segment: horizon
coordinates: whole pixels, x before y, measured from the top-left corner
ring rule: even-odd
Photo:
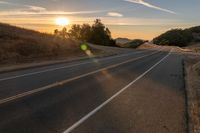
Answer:
[[[89,0],[82,1],[82,0],[73,1],[55,0],[40,0],[36,1],[26,0],[0,0],[0,18],[2,23],[7,23],[13,25],[48,33],[53,33],[54,29],[59,29],[64,26],[56,24],[56,19],[61,18],[67,18],[70,22],[65,26],[69,28],[71,24],[80,24],[87,23],[91,24],[96,18],[101,19],[104,24],[109,28],[114,39],[119,37],[123,38],[136,39],[138,38],[143,39],[150,40],[162,33],[168,30],[176,28],[186,28],[196,26],[200,23],[200,17],[198,13],[200,10],[198,7],[200,1],[190,0],[192,1],[183,0],[171,1],[157,0],[159,1],[147,0],[112,0],[108,1],[104,0],[100,1],[94,0],[93,1]]]

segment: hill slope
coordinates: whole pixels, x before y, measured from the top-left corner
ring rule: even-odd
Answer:
[[[0,63],[6,63],[13,62],[11,63],[18,62],[24,62],[25,60],[47,58],[54,58],[58,56],[68,56],[81,53],[79,46],[76,42],[69,39],[62,39],[49,34],[42,33],[31,30],[24,29],[9,25],[0,23]]]
[[[117,44],[124,44],[130,42],[131,42],[131,40],[127,38],[116,38],[115,40]]]
[[[164,33],[157,37],[153,39],[153,41],[155,44],[162,45],[167,45],[178,46],[182,47],[190,45],[191,42],[200,42],[200,26],[195,26],[197,27],[194,27],[186,29],[182,30],[184,29],[173,29]]]

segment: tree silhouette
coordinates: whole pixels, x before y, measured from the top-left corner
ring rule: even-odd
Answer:
[[[75,25],[72,25],[70,31],[69,29],[69,34],[70,38],[78,40],[82,39],[81,38],[81,26],[77,24],[73,24]]]
[[[94,24],[92,26],[92,35],[90,41],[93,43],[101,45],[105,45],[109,46],[110,45],[114,45],[115,43],[113,39],[111,37],[111,33],[109,29],[105,27],[105,26],[101,21],[100,19],[96,19],[94,22]]]
[[[116,43],[114,39],[112,39],[110,30],[107,28],[105,26],[101,21],[100,19],[96,19],[94,22],[94,23],[91,27],[89,24],[85,24],[81,25],[77,24],[72,25],[70,30],[68,32],[66,28],[64,28],[60,31],[57,30],[57,28],[54,32],[55,35],[58,36],[65,38],[68,37],[72,39],[81,41],[88,42],[101,45],[114,46],[115,46]]]
[[[64,38],[68,38],[69,36],[68,31],[67,33],[67,28],[65,27],[60,31],[57,29],[54,30],[54,35],[60,37]]]
[[[90,41],[91,40],[92,30],[90,25],[88,24],[83,24],[81,27],[81,32],[80,30],[81,37],[81,41]]]

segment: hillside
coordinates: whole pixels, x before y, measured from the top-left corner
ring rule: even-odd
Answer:
[[[115,40],[117,44],[125,44],[132,41],[131,39],[125,38],[116,38]]]
[[[136,48],[145,43],[145,42],[149,42],[148,41],[140,39],[135,39],[123,45],[126,47],[129,48]]]
[[[42,33],[13,26],[5,24],[0,24],[0,63],[10,63],[25,62],[31,60],[38,60],[42,58],[57,58],[55,57],[78,55],[83,54],[79,48],[79,46],[76,42],[69,39],[62,39],[49,34]]]
[[[162,45],[177,46],[183,47],[188,46],[192,43],[196,43],[200,42],[200,26],[195,26],[197,27],[194,27],[186,29],[173,29],[168,31],[153,39],[153,42],[158,45]]]

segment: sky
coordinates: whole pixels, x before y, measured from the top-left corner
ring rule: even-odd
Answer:
[[[66,26],[69,28],[71,24],[80,24],[87,23],[92,24],[95,19],[101,19],[104,24],[110,29],[114,38],[120,37],[124,37],[132,39],[138,38],[151,40],[151,39],[168,30],[174,28],[185,28],[200,25],[200,0],[0,0],[0,22],[4,23],[8,23],[14,25],[49,33],[53,33],[54,29],[61,28],[63,26],[57,26],[55,22],[56,18],[63,17],[67,17],[70,21],[70,25]]]

